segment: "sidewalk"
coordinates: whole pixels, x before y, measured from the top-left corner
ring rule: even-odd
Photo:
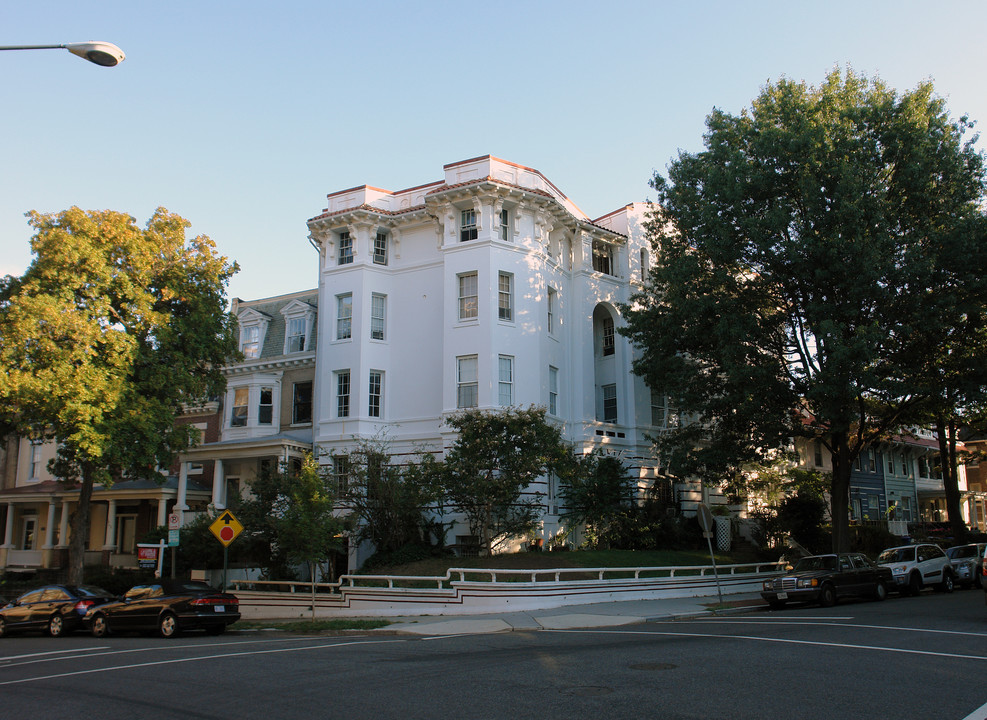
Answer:
[[[725,594],[723,606],[719,605],[717,596],[613,602],[571,606],[528,612],[498,613],[463,617],[435,616],[399,617],[381,631],[433,636],[506,632],[608,627],[643,623],[652,621],[752,612],[768,607],[758,593]]]

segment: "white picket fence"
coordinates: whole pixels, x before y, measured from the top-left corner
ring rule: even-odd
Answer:
[[[760,591],[763,579],[779,575],[784,565],[776,563],[721,565],[715,574],[711,566],[603,568],[566,568],[523,570],[452,568],[443,576],[345,575],[336,583],[318,583],[287,581],[232,581],[231,588],[240,599],[240,611],[244,619],[311,617],[313,613],[319,618],[436,615],[461,615],[550,609],[556,607],[614,601],[711,596],[717,595],[718,589],[725,594]]]

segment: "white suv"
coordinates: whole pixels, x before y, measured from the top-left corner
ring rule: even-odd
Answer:
[[[878,557],[878,564],[889,566],[892,570],[895,586],[900,594],[917,594],[926,586],[936,586],[946,592],[952,592],[955,580],[955,575],[953,567],[945,552],[936,544],[917,544],[886,549]]]

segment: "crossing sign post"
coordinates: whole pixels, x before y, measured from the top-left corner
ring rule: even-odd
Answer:
[[[226,587],[226,583],[228,563],[228,546],[234,540],[243,532],[244,527],[229,510],[224,510],[210,525],[209,528],[212,533],[224,545],[224,561],[222,589],[225,593]]]

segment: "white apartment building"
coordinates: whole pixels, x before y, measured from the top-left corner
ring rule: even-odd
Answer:
[[[447,164],[441,180],[394,192],[364,185],[328,195],[328,208],[308,221],[311,242],[319,250],[319,350],[317,355],[314,442],[321,462],[328,465],[362,439],[386,436],[395,458],[422,446],[441,451],[453,442],[443,420],[459,409],[543,405],[580,452],[598,448],[618,456],[643,487],[655,480],[658,471],[649,438],[665,423],[665,406],[631,370],[632,346],[616,331],[623,323],[617,306],[628,301],[648,272],[650,251],[642,229],[647,205],[633,204],[592,220],[539,171],[489,156]],[[558,529],[557,489],[547,480],[541,488],[545,506],[544,536],[549,537]]]

